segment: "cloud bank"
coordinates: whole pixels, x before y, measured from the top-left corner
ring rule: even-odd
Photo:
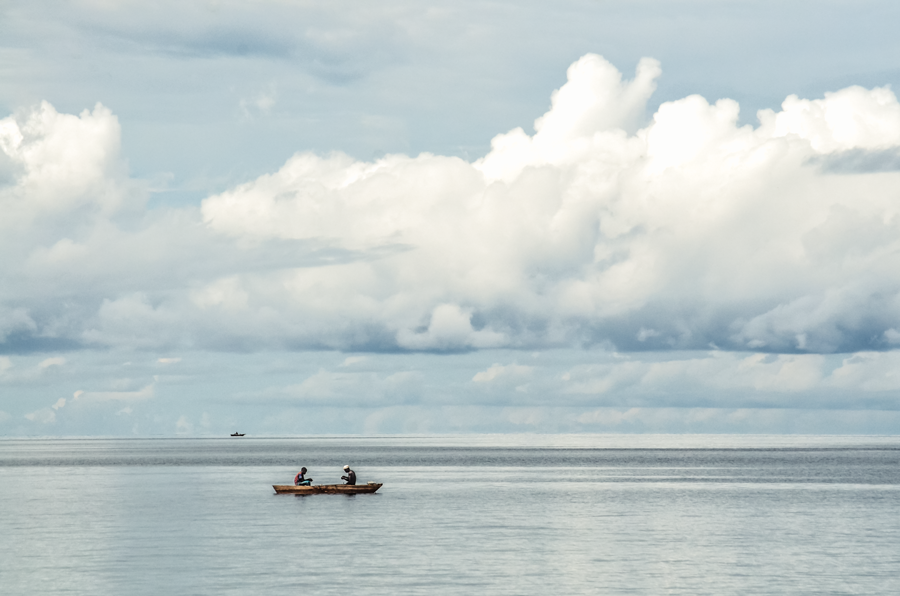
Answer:
[[[38,434],[168,436],[174,434],[228,435],[238,428],[255,436],[308,434],[506,432],[604,432],[895,433],[900,417],[898,351],[864,352],[848,355],[738,353],[718,351],[616,353],[599,350],[552,350],[537,352],[497,349],[452,354],[422,353],[348,355],[333,351],[232,353],[188,352],[179,362],[161,362],[156,354],[137,352],[123,363],[121,351],[73,351],[65,361],[49,363],[38,354],[0,357],[0,390],[6,402],[0,410],[1,431],[9,435]]]
[[[550,110],[535,121],[533,134],[520,128],[495,136],[488,154],[474,162],[438,155],[390,155],[366,163],[341,154],[297,154],[276,171],[204,200],[198,209],[146,208],[146,186],[128,177],[116,116],[100,105],[77,116],[57,113],[49,104],[0,120],[0,247],[7,256],[0,271],[0,344],[7,353],[51,346],[153,349],[181,347],[215,350],[304,349],[453,352],[491,348],[553,348],[598,346],[625,351],[717,349],[782,353],[820,353],[891,350],[900,343],[900,161],[900,104],[890,89],[850,87],[813,100],[787,97],[780,111],[761,110],[758,126],[739,126],[737,102],[692,96],[664,104],[651,116],[645,110],[661,71],[656,60],[642,59],[631,81],[600,56],[586,55],[569,67],[567,83],[552,94]]]

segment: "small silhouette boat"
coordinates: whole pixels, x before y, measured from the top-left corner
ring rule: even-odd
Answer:
[[[245,433],[241,433],[235,432],[230,435],[232,437],[241,437],[245,436]]]
[[[370,482],[363,485],[273,485],[274,490],[278,494],[297,494],[301,495],[318,494],[350,494],[373,493],[377,491],[383,484]]]

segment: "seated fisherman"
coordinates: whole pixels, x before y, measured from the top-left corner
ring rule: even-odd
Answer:
[[[308,468],[302,467],[300,472],[296,475],[294,480],[294,484],[300,486],[307,486],[311,485],[313,478],[306,478],[305,475]]]
[[[346,485],[356,485],[356,475],[354,471],[350,469],[349,465],[344,465],[343,469],[346,475],[341,477],[342,479],[346,481]]]

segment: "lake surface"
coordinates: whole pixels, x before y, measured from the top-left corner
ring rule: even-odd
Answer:
[[[712,594],[900,594],[900,437],[578,436],[166,439],[2,439],[0,447],[0,594],[256,594],[294,591],[339,594],[358,588],[368,594]],[[356,469],[360,482],[384,482],[376,495],[275,495],[271,484],[288,484],[302,465],[317,484],[338,483],[344,463]]]

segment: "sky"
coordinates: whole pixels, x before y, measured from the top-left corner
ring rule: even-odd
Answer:
[[[896,2],[691,0],[511,2],[215,1],[38,1],[0,3],[0,436],[174,436],[471,433],[750,433],[897,434],[900,430],[900,104],[894,91],[900,84],[900,6]]]

